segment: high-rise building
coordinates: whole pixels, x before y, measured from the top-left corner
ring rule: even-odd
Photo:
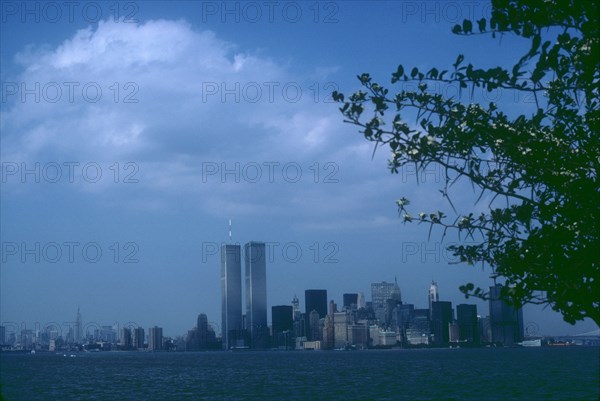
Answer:
[[[281,305],[277,306],[272,306],[272,321],[273,343],[275,347],[284,347],[286,348],[291,347],[291,335],[293,328],[293,307],[289,305]]]
[[[480,342],[479,337],[479,327],[477,315],[477,309],[476,305],[464,304],[459,304],[456,308],[457,322],[459,327],[460,341],[477,344]]]
[[[309,341],[313,341],[311,334],[313,331],[310,324],[310,314],[313,310],[318,313],[319,319],[324,318],[327,314],[327,290],[315,289],[305,290],[305,324],[306,334]]]
[[[348,333],[349,317],[347,311],[339,312],[333,314],[334,332],[334,346],[336,349],[345,348],[348,344]]]
[[[75,324],[74,338],[74,342],[78,344],[80,344],[84,341],[83,334],[82,319],[80,311],[79,306],[78,307]]]
[[[523,340],[524,336],[523,317],[522,308],[516,308],[501,298],[501,294],[503,286],[500,283],[490,287],[489,302],[491,330],[492,341],[507,346],[513,345]]]
[[[133,347],[137,349],[141,349],[144,348],[145,334],[144,328],[142,327],[138,327],[133,330]]]
[[[197,332],[197,344],[199,350],[203,350],[207,349],[210,341],[210,332],[208,323],[208,319],[206,314],[199,314],[197,320],[197,324],[196,328]]]
[[[346,293],[344,294],[343,295],[343,308],[351,308],[352,305],[354,305],[354,308],[357,308],[358,302],[358,294],[356,293]]]
[[[121,349],[126,350],[130,350],[132,347],[133,342],[132,341],[132,332],[130,328],[128,327],[122,327],[120,331],[120,340],[119,342]]]
[[[148,351],[155,351],[162,350],[163,337],[162,328],[155,326],[149,329],[148,338]]]
[[[316,310],[319,314],[320,317],[324,317],[327,313],[327,290],[321,289],[310,289],[305,291],[305,311],[308,315],[312,310]]]
[[[308,336],[311,341],[322,341],[322,330],[320,326],[320,318],[318,313],[316,310],[312,310],[309,315],[309,321],[310,333]]]
[[[357,293],[357,307],[358,309],[365,308],[366,306],[366,302],[364,294],[362,292],[358,292],[360,293]]]
[[[434,301],[432,304],[432,317],[431,322],[433,337],[433,343],[438,346],[443,346],[448,344],[449,340],[449,325],[453,320],[453,315],[451,302],[447,301]]]
[[[400,289],[396,279],[394,283],[389,283],[385,281],[371,284],[372,306],[375,313],[375,316],[380,323],[383,324],[387,322],[391,312],[390,310],[390,305],[396,306],[394,305],[401,303],[401,296]]]
[[[438,286],[436,282],[432,280],[428,293],[429,317],[432,318],[432,306],[433,302],[435,302],[439,301],[439,295]]]
[[[294,296],[292,300],[293,316],[293,321],[296,321],[300,319],[302,314],[300,309],[300,305],[298,297],[297,297],[295,293]]]
[[[221,283],[222,305],[222,343],[223,349],[228,349],[242,345],[238,342],[243,340],[242,329],[242,300],[241,277],[241,258],[240,245],[232,244],[223,244],[221,248]]]
[[[267,305],[266,264],[265,244],[262,242],[257,242],[251,241],[245,245],[244,251],[245,255],[246,308],[246,322],[249,333],[250,341],[251,348],[266,348],[268,344]]]
[[[431,326],[429,316],[429,309],[413,309],[412,314],[413,316],[409,323],[408,327],[406,330],[406,343],[413,345],[428,345],[430,342]]]
[[[0,326],[0,346],[4,345],[6,340],[6,331],[5,326]]]
[[[333,349],[335,344],[334,320],[334,314],[332,313],[327,315],[324,319],[323,326],[323,332],[322,336],[323,340],[323,344],[322,349]]]

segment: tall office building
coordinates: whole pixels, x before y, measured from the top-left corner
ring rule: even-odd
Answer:
[[[491,333],[492,341],[507,346],[513,345],[523,340],[524,336],[523,317],[522,308],[516,308],[505,301],[501,297],[501,292],[503,287],[500,283],[490,287],[489,302],[490,313]]]
[[[428,293],[429,317],[432,318],[432,306],[433,302],[435,302],[439,301],[439,295],[438,286],[436,282],[432,280]]]
[[[249,333],[251,348],[267,348],[269,333],[267,322],[267,297],[266,274],[266,262],[265,243],[251,241],[244,246],[245,261],[246,304],[246,323]]]
[[[465,341],[469,343],[477,344],[480,342],[479,329],[479,325],[477,315],[477,309],[476,305],[463,304],[459,304],[456,308],[457,321],[459,328],[459,333],[460,341]]]
[[[385,281],[371,284],[372,306],[376,317],[380,323],[389,323],[386,318],[390,316],[391,312],[390,307],[394,307],[401,302],[401,296],[400,289],[396,279],[394,283],[389,283]],[[388,302],[389,299],[392,302]]]
[[[291,347],[291,333],[293,329],[293,307],[289,305],[281,305],[277,306],[272,306],[272,321],[273,343],[275,347],[284,347],[286,348]]]
[[[241,258],[240,245],[230,244],[223,244],[221,247],[221,283],[222,305],[222,342],[223,350],[242,345],[238,342],[243,341],[242,327],[242,300],[241,277]]]
[[[293,312],[293,320],[296,321],[300,319],[302,314],[300,309],[300,305],[298,297],[297,297],[295,293],[291,303],[292,304]]]
[[[366,302],[364,294],[362,292],[358,292],[360,293],[357,293],[357,307],[358,309],[367,307],[366,306]]]
[[[122,327],[120,331],[120,341],[119,341],[121,349],[126,350],[128,350],[132,348],[133,341],[132,340],[132,332],[130,328],[128,327]]]
[[[346,293],[344,294],[343,295],[343,307],[346,308],[351,308],[352,304],[356,309],[358,306],[358,293]]]
[[[141,349],[144,348],[145,334],[144,328],[140,327],[133,329],[133,347],[137,349]]]
[[[196,328],[197,332],[197,344],[199,350],[204,350],[208,347],[210,339],[210,332],[208,323],[208,319],[206,314],[199,314],[197,320],[197,324]]]
[[[453,319],[453,315],[451,302],[445,301],[434,301],[432,304],[432,314],[431,323],[433,336],[433,341],[435,345],[442,346],[447,345],[449,341],[449,326]]]
[[[320,318],[324,318],[327,314],[327,290],[315,289],[305,290],[305,323],[306,333],[309,341],[313,341],[311,334],[313,330],[310,323],[310,314],[313,310],[317,312]]]
[[[80,311],[79,306],[78,307],[75,324],[74,341],[75,343],[80,344],[84,341],[83,334],[82,319]]]
[[[163,337],[162,328],[155,326],[149,329],[148,338],[148,351],[155,351],[162,350]]]

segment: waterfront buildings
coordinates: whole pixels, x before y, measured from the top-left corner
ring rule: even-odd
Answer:
[[[148,338],[148,351],[159,351],[163,349],[163,329],[159,327],[155,326],[149,329]]]
[[[428,303],[430,315],[429,317],[432,318],[431,314],[433,309],[432,306],[433,302],[435,302],[439,301],[439,293],[438,286],[436,282],[432,280],[428,293]]]
[[[306,334],[309,341],[315,340],[310,336],[313,332],[310,322],[310,314],[313,310],[318,313],[319,319],[324,318],[327,314],[327,307],[328,303],[327,296],[327,290],[319,289],[309,289],[305,291],[305,322]]]
[[[145,336],[145,332],[143,328],[142,327],[138,327],[133,330],[133,347],[136,349],[142,349],[144,348]]]
[[[249,336],[251,348],[266,348],[268,345],[269,333],[267,322],[267,295],[266,272],[266,258],[265,243],[251,241],[244,246],[245,261],[246,307],[246,326]]]
[[[232,244],[223,244],[221,247],[221,299],[222,323],[221,327],[222,331],[222,345],[224,349],[228,349],[243,345],[242,306],[241,267],[241,258],[240,245]]]
[[[372,306],[375,313],[375,316],[381,324],[390,324],[390,320],[391,314],[396,305],[401,303],[401,295],[397,280],[393,283],[389,283],[385,281],[371,284]]]
[[[491,330],[491,336],[492,342],[507,346],[514,345],[523,340],[524,335],[523,318],[522,308],[516,308],[505,301],[501,299],[501,295],[503,286],[500,283],[490,287],[489,300],[489,311]]]
[[[291,344],[291,335],[293,328],[293,306],[289,305],[272,306],[272,330],[273,346],[277,348],[288,348]]]
[[[459,328],[459,333],[460,341],[475,344],[479,344],[480,340],[478,319],[477,314],[477,309],[476,305],[464,304],[459,304],[456,308],[456,317]]]
[[[433,343],[438,346],[444,346],[448,344],[449,340],[449,326],[453,319],[453,315],[451,302],[445,301],[433,301],[431,315],[432,316],[431,323],[433,338]]]

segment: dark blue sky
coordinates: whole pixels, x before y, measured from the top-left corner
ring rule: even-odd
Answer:
[[[79,304],[85,321],[106,324],[134,322],[146,327],[160,325],[167,335],[177,335],[192,327],[198,313],[206,313],[211,321],[218,322],[220,303],[220,263],[216,247],[227,239],[228,219],[233,219],[233,241],[265,240],[272,252],[267,264],[269,305],[287,304],[307,288],[328,288],[330,298],[341,304],[343,292],[363,291],[370,301],[370,282],[398,279],[404,300],[425,308],[428,285],[433,278],[439,283],[441,299],[465,303],[457,287],[470,280],[482,286],[490,285],[489,270],[455,263],[435,232],[427,242],[427,227],[400,223],[394,201],[406,195],[419,210],[452,210],[437,194],[442,184],[440,171],[431,170],[417,187],[414,172],[408,169],[392,176],[386,168],[387,150],[381,148],[372,159],[372,148],[352,126],[346,124],[328,95],[335,89],[348,93],[359,88],[356,75],[367,71],[385,85],[400,62],[406,66],[449,68],[459,53],[478,66],[511,65],[528,44],[515,38],[461,37],[449,33],[453,24],[473,15],[477,20],[490,9],[488,2],[231,2],[156,2],[82,3],[71,11],[59,1],[60,13],[43,3],[28,3],[28,13],[20,2],[3,2],[1,42],[2,118],[2,218],[1,321],[27,324],[72,321]],[[597,328],[591,321],[571,327],[552,311],[526,307],[525,322],[535,322],[543,334],[578,333]],[[476,101],[497,100],[510,114],[531,109],[532,101],[509,93],[475,94]],[[460,212],[486,208],[485,199],[476,205],[469,185],[462,185],[452,194]],[[454,87],[436,87],[445,95],[459,95]],[[487,315],[487,304],[467,299],[478,306],[480,315]]]

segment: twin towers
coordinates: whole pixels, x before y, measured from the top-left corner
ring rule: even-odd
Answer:
[[[245,277],[246,315],[242,316],[242,293],[241,248],[239,244],[222,244],[221,249],[221,283],[222,305],[222,339],[223,349],[230,349],[250,347],[259,349],[268,347],[269,332],[267,321],[266,257],[264,242],[250,241],[244,245]]]

